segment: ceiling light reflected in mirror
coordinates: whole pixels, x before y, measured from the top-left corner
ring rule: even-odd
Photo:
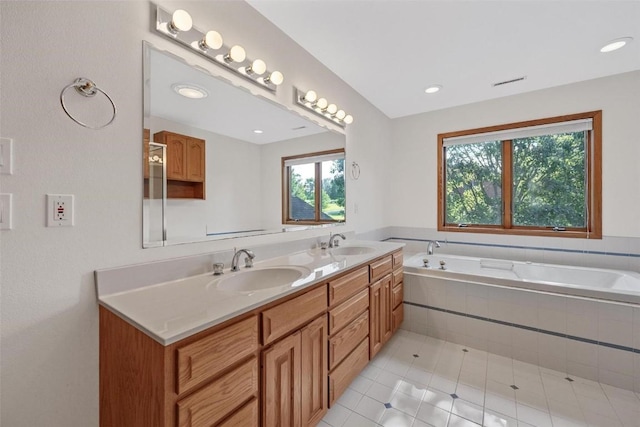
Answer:
[[[194,84],[186,84],[175,84],[171,86],[174,91],[180,95],[192,99],[200,99],[208,97],[208,91],[201,87]]]

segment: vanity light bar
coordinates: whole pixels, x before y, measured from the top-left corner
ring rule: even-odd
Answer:
[[[316,91],[311,90],[304,92],[294,87],[295,98],[295,102],[316,114],[342,127],[352,123],[353,121],[353,117],[337,107],[336,104],[331,104],[324,98],[318,98]]]
[[[269,71],[264,61],[260,59],[250,60],[246,55],[245,49],[238,45],[229,46],[224,44],[222,35],[215,31],[203,32],[193,26],[191,17],[186,11],[179,9],[171,13],[157,6],[156,21],[156,31],[170,39],[205,57],[214,63],[227,69],[260,86],[274,92],[284,79],[283,73],[276,71]]]

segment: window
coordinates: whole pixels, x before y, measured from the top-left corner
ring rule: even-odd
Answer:
[[[438,203],[438,230],[445,231],[475,232],[593,238],[601,238],[601,111],[578,114],[442,134],[438,135],[439,152]]]
[[[344,150],[333,150],[331,151],[305,154],[300,156],[286,157],[282,159],[283,169],[283,224],[318,224],[340,222],[345,222],[345,205]]]

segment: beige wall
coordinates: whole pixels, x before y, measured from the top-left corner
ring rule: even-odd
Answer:
[[[142,40],[186,56],[188,51],[151,32],[151,3],[144,1],[2,1],[0,5],[1,75],[0,136],[15,139],[15,175],[1,177],[1,191],[14,194],[14,230],[0,232],[1,272],[1,425],[9,427],[33,426],[88,427],[98,425],[98,314],[93,276],[93,270],[233,248],[328,234],[328,230],[176,246],[142,250],[142,176],[140,143],[142,132]],[[258,52],[265,61],[284,72],[285,81],[274,100],[292,108],[293,86],[313,88],[356,117],[347,134],[348,159],[359,161],[363,171],[360,181],[348,186],[349,209],[359,202],[359,214],[350,214],[347,230],[366,232],[387,224],[383,212],[386,202],[374,190],[387,188],[389,174],[385,168],[376,169],[389,155],[390,120],[242,1],[164,2],[169,9],[184,8],[192,13],[196,27],[218,29],[227,40],[243,45],[250,54]],[[98,131],[81,128],[66,116],[59,104],[60,91],[77,77],[88,77],[109,93],[117,105],[119,114],[112,125]],[[47,193],[75,194],[75,226],[71,228],[45,228],[45,197]],[[82,99],[75,106],[83,110],[83,119],[101,121],[104,114],[98,99]],[[193,61],[244,86],[249,84],[192,54]],[[262,90],[249,86],[254,93]]]
[[[397,208],[390,212],[391,225],[437,229],[437,134],[447,132],[595,110],[603,110],[603,232],[604,236],[640,237],[640,224],[638,220],[640,209],[640,169],[637,162],[640,157],[640,133],[636,132],[640,114],[640,71],[628,73],[507,97],[393,120],[393,144],[394,185],[397,190],[392,193],[393,205]]]

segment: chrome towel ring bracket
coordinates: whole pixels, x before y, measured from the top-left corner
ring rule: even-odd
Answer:
[[[75,122],[84,127],[96,130],[101,129],[111,124],[115,120],[117,113],[116,105],[108,94],[101,89],[92,81],[86,78],[77,78],[74,82],[66,86],[60,93],[60,99],[61,105],[66,114]],[[85,97],[94,97],[99,92],[103,94],[110,103],[113,111],[111,119],[105,124],[98,126],[91,126],[75,118],[68,110],[65,104],[65,93],[69,88],[74,88],[76,92]]]

